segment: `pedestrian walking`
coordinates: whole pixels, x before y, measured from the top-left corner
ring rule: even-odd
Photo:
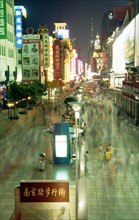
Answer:
[[[86,151],[84,155],[85,161],[85,173],[89,172],[88,171],[88,153],[90,152]]]
[[[132,152],[129,159],[129,163],[130,169],[132,174],[134,174],[135,166],[135,161],[133,153]]]
[[[103,161],[102,159],[101,169],[103,167],[104,163],[108,162],[109,160],[110,162],[111,156],[111,149],[110,151],[109,147],[106,146],[104,150]]]

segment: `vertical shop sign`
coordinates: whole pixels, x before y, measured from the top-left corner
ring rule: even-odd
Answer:
[[[22,48],[22,9],[16,9],[15,12],[16,16],[15,20],[16,18],[16,47],[18,48]]]
[[[33,80],[39,80],[40,75],[39,74],[39,67],[40,63],[39,56],[39,45],[40,35],[36,34],[30,34],[26,35],[23,35],[22,48],[22,70],[23,76],[22,74],[22,79],[26,81]]]
[[[0,0],[0,39],[6,39],[7,37],[6,21],[6,1],[4,0]]]
[[[60,79],[62,77],[61,70],[61,47],[59,42],[57,41],[55,41],[54,45],[53,49],[54,48],[53,54],[54,56],[54,78],[56,79]]]

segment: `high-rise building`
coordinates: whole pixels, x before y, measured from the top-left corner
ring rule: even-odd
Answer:
[[[124,21],[125,17],[128,11],[129,16],[129,20],[130,20],[135,16],[136,10],[136,0],[130,0],[128,4],[129,5],[121,6],[115,6],[111,11],[107,11],[104,15],[101,24],[101,35],[102,41],[103,41],[109,37],[112,33],[112,32],[116,30],[117,27],[121,27]]]
[[[1,0],[0,3],[1,14],[0,31],[0,80],[1,82],[4,81],[8,83],[8,82],[13,80],[16,75],[16,60],[15,41],[15,30],[14,11],[14,0]]]
[[[114,29],[114,22],[113,15],[112,11],[108,11],[104,14],[101,24],[101,38],[103,42],[109,35],[111,35]]]

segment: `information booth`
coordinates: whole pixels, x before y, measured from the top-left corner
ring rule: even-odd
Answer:
[[[55,164],[69,164],[70,162],[70,136],[69,127],[69,123],[65,122],[60,122],[62,123],[54,123],[53,126],[53,159]]]

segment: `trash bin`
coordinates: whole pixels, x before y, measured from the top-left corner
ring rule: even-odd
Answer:
[[[41,153],[39,156],[39,161],[38,168],[41,172],[42,171],[45,169],[46,161],[46,157],[45,153]]]

